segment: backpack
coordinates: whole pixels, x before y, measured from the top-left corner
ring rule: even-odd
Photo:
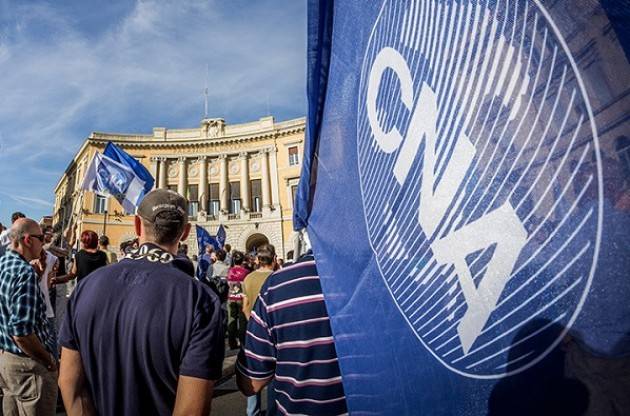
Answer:
[[[227,300],[229,289],[229,287],[226,279],[221,278],[217,276],[214,276],[208,279],[208,285],[219,297],[222,304]]]

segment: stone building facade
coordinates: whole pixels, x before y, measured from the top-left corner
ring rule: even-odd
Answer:
[[[205,227],[213,236],[221,223],[227,231],[227,241],[235,249],[248,251],[265,242],[274,244],[279,256],[285,257],[292,248],[292,215],[293,201],[301,168],[305,126],[305,118],[277,122],[271,117],[264,117],[254,122],[230,125],[220,118],[202,120],[199,129],[171,129],[156,127],[150,135],[93,132],[83,144],[60,179],[55,189],[54,224],[59,229],[64,229],[72,222],[77,222],[80,231],[90,229],[109,236],[113,247],[134,237],[133,216],[124,214],[122,208],[114,198],[79,191],[80,185],[95,152],[102,152],[109,141],[115,143],[142,163],[154,175],[156,187],[174,189],[190,200],[189,218],[192,223]],[[193,231],[187,242],[190,254],[196,254],[198,248]]]

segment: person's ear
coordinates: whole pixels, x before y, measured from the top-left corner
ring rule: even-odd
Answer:
[[[142,230],[143,232],[143,227],[141,218],[137,215],[136,215],[134,219],[134,224],[135,232],[137,236],[141,236]]]
[[[188,237],[190,233],[191,227],[191,223],[187,223],[184,228],[180,241],[185,241]]]

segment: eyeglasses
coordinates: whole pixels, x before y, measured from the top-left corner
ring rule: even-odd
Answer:
[[[42,242],[44,242],[45,239],[45,235],[43,234],[29,234],[29,237],[36,238]]]

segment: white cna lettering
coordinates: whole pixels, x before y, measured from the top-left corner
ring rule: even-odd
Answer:
[[[423,156],[421,192],[418,220],[427,238],[432,238],[449,207],[473,160],[476,151],[474,146],[464,133],[458,138],[444,174],[438,184],[435,175],[436,155],[436,131],[438,112],[436,94],[429,85],[423,82],[414,103],[412,75],[405,60],[394,48],[386,47],[379,52],[370,71],[366,105],[370,126],[377,144],[383,152],[392,153],[400,149],[392,171],[399,185],[404,185],[421,144],[425,140],[425,148]],[[431,248],[439,264],[453,265],[467,305],[467,309],[457,328],[463,351],[467,353],[487,322],[509,278],[521,250],[526,245],[527,233],[510,202],[506,201],[503,205],[472,222],[433,241]],[[383,131],[377,118],[377,98],[383,74],[389,68],[394,71],[400,82],[402,102],[412,114],[404,140],[396,126],[387,132]],[[472,253],[493,245],[497,244],[480,284],[476,286],[465,258]]]

